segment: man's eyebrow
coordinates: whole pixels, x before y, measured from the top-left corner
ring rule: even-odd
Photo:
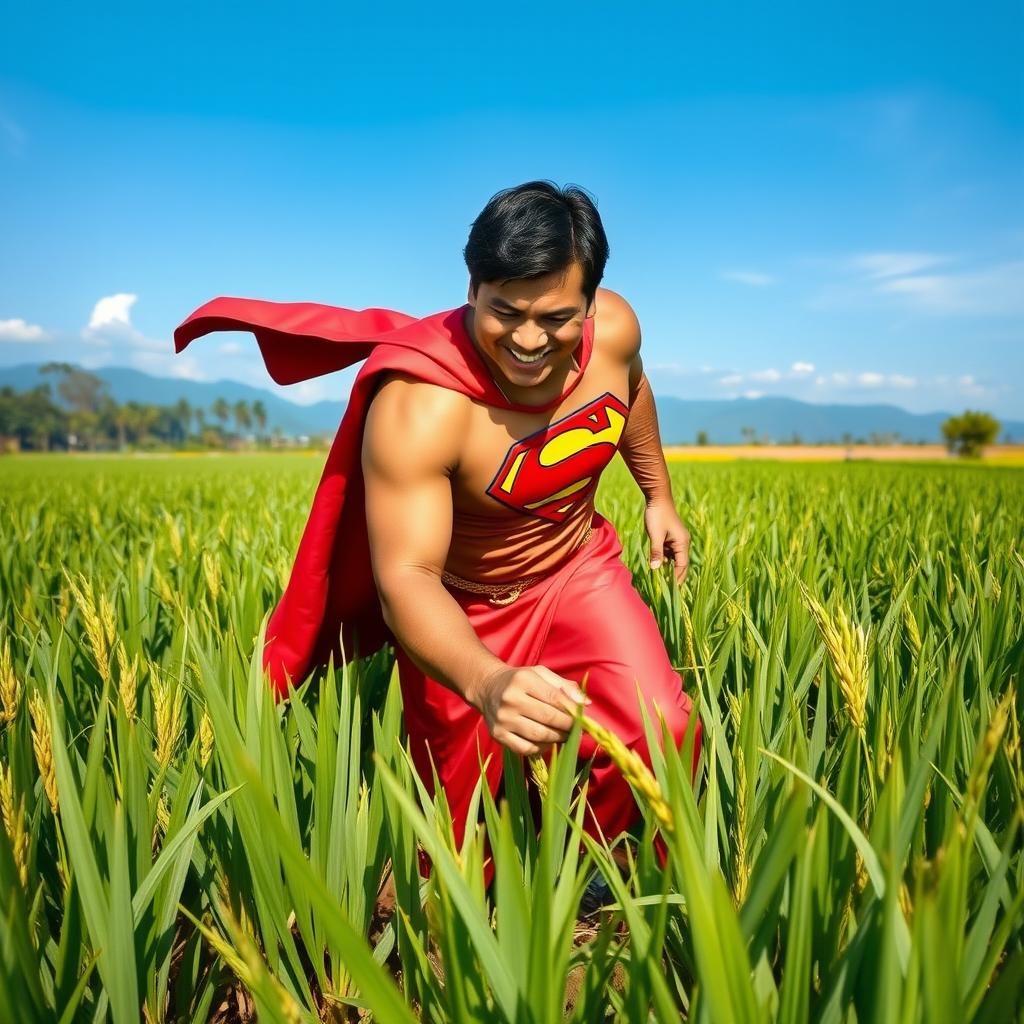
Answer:
[[[555,316],[572,314],[578,312],[578,307],[565,307],[558,309],[549,311],[544,315],[549,316]],[[506,308],[514,312],[520,312],[513,305],[500,298],[491,299],[492,305]]]

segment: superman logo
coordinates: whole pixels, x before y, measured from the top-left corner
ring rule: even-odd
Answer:
[[[560,420],[516,442],[508,449],[500,469],[486,490],[488,495],[511,508],[555,522],[564,521],[573,505],[590,493],[604,467],[612,460],[622,435],[629,408],[609,391]]]

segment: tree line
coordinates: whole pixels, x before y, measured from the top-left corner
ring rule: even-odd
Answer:
[[[0,388],[0,451],[16,448],[22,450],[83,449],[92,451],[157,446],[215,448],[240,447],[247,444],[282,446],[286,444],[279,427],[267,434],[267,410],[262,400],[229,402],[223,397],[216,398],[208,408],[194,406],[183,398],[168,406],[131,401],[119,404],[108,392],[106,381],[69,363],[53,362],[42,365],[39,373],[56,381],[56,398],[50,379],[27,391],[17,392],[9,386]],[[968,410],[943,422],[941,430],[949,452],[968,457],[977,457],[985,446],[994,442],[1002,425],[986,412]],[[741,431],[745,444],[770,444],[768,436],[759,437],[754,427],[744,426]],[[899,434],[870,434],[871,445],[899,444]],[[701,429],[695,438],[698,447],[710,444],[707,432]],[[864,439],[843,434],[843,445],[864,444]],[[785,444],[801,445],[803,441],[796,433]]]
[[[983,448],[996,442],[1002,423],[985,411],[967,410],[960,415],[947,418],[941,425],[943,441],[950,453],[965,457],[977,457],[981,455]],[[856,445],[887,446],[902,444],[924,444],[924,441],[910,441],[903,439],[898,432],[871,432],[866,439],[847,432],[842,434],[840,443],[847,447]],[[755,446],[772,444],[773,440],[767,435],[758,435],[756,428],[749,426],[741,426],[740,431],[744,444]],[[707,431],[699,430],[696,435],[696,446],[706,446],[711,443]],[[803,438],[795,431],[790,438],[779,443],[798,447],[804,443]],[[828,445],[835,444],[834,439],[815,443]]]
[[[119,403],[110,395],[105,382],[95,375],[66,363],[52,362],[40,367],[40,373],[51,379],[21,393],[8,386],[0,388],[0,447],[26,450],[83,449],[90,451],[154,446],[226,448],[251,443],[259,445],[284,443],[279,428],[267,434],[267,410],[262,400],[230,402],[220,396],[207,408],[194,406],[185,398],[168,405],[132,401]]]

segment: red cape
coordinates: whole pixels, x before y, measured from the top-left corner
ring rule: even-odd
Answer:
[[[555,407],[580,382],[593,348],[593,318],[587,318],[577,356],[580,372],[557,399],[540,407],[510,403],[497,387],[488,367],[464,328],[466,305],[418,319],[396,311],[374,308],[356,310],[313,303],[285,303],[220,296],[201,306],[174,330],[175,351],[180,354],[192,340],[216,331],[245,331],[254,333],[271,379],[280,384],[291,384],[329,373],[366,359],[354,381],[349,401],[320,479],[287,586],[268,623],[263,662],[280,697],[333,655],[337,661],[369,655],[394,638],[383,619],[372,571],[366,525],[361,456],[362,431],[367,410],[381,371],[398,370],[458,391],[491,406],[533,413]]]

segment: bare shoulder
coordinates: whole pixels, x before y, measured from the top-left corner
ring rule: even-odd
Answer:
[[[626,299],[619,294],[609,289],[598,287],[595,297],[595,347],[599,345],[603,351],[627,364],[631,362],[640,350],[641,338],[640,324],[633,309]]]
[[[363,458],[371,457],[376,461],[383,457],[389,462],[417,463],[425,470],[439,465],[451,471],[457,467],[468,425],[471,408],[469,397],[460,392],[424,380],[401,371],[382,371],[368,409],[363,438]]]

